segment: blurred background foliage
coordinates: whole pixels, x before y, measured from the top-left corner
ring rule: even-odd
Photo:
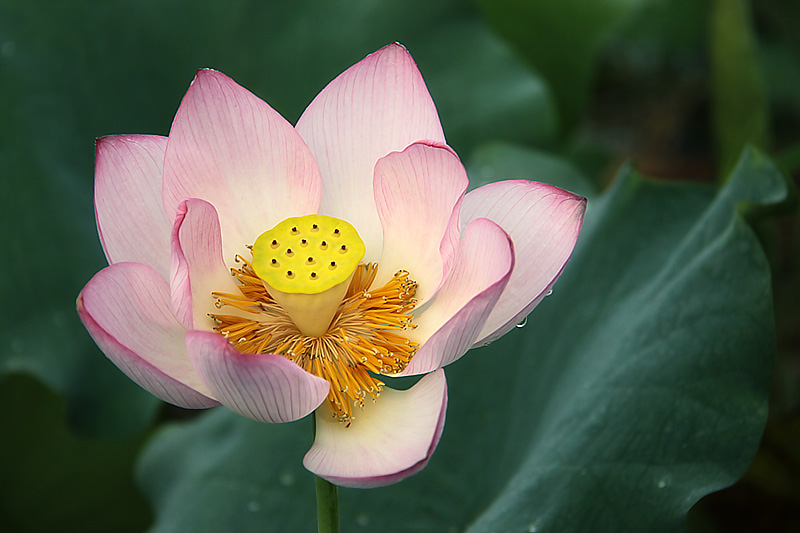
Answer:
[[[748,144],[769,155],[790,183],[798,181],[800,159],[800,5],[794,0],[595,0],[463,0],[386,2],[375,0],[228,1],[126,0],[26,1],[0,0],[0,214],[3,228],[0,287],[5,298],[0,355],[0,421],[2,428],[0,531],[54,531],[68,524],[81,531],[142,531],[162,512],[158,531],[178,531],[184,518],[173,510],[182,498],[216,497],[220,484],[192,486],[192,465],[172,455],[191,447],[196,431],[206,436],[198,446],[215,457],[202,472],[223,468],[246,469],[223,452],[245,446],[246,436],[267,430],[232,421],[219,411],[188,422],[185,431],[172,422],[195,416],[164,405],[139,389],[102,356],[77,320],[73,301],[85,282],[105,264],[92,217],[93,138],[114,133],[168,133],[172,117],[197,67],[218,68],[264,99],[293,123],[318,91],[345,68],[389,42],[400,41],[412,52],[436,101],[448,141],[468,164],[472,186],[500,178],[542,179],[598,199],[597,220],[616,229],[609,206],[625,202],[620,183],[628,184],[657,211],[664,206],[661,236],[670,234],[670,217],[689,228],[707,210],[714,213],[713,187],[722,187],[734,168],[765,176],[762,196],[739,208],[758,236],[771,268],[777,346],[766,431],[750,468],[736,485],[704,497],[689,513],[691,531],[790,531],[800,520],[800,237],[791,186],[786,200],[775,183],[775,169],[754,154],[735,167]],[[270,493],[281,505],[286,494],[308,499],[310,482],[301,470],[276,472],[283,490]],[[641,189],[624,160],[648,178],[706,184],[700,189]],[[294,430],[281,428],[269,437],[271,444],[306,448]],[[734,481],[751,459],[746,450],[730,462],[731,472],[709,491]],[[532,339],[529,329],[494,350],[518,350]],[[756,444],[764,418],[754,417],[746,435]],[[345,519],[369,531],[369,517],[353,512]],[[468,412],[451,405],[454,433]],[[439,466],[456,460],[444,439]],[[409,497],[400,489],[391,489],[376,498]],[[564,292],[581,295],[576,274]],[[448,373],[469,383],[467,366]],[[156,479],[153,469],[174,472],[175,478]],[[475,505],[497,508],[497,501],[474,501]],[[432,462],[430,477],[445,470]],[[289,531],[306,523],[284,522]],[[686,508],[674,509],[680,524]],[[748,270],[735,280],[745,285]]]

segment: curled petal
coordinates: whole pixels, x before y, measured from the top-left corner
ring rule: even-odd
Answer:
[[[271,354],[244,354],[233,348],[221,334],[204,331],[191,331],[186,333],[186,342],[190,358],[201,378],[214,393],[215,397],[228,408],[244,416],[263,422],[288,422],[302,418],[318,407],[326,397],[330,386],[328,382],[306,372],[282,356]]]
[[[321,212],[347,220],[357,228],[367,247],[366,261],[377,261],[380,256],[382,235],[372,191],[374,168],[378,159],[394,151],[402,150],[414,142],[425,140],[441,143],[445,141],[435,106],[415,63],[406,49],[398,44],[391,44],[370,55],[334,79],[310,104],[297,123],[297,130],[308,144],[319,166],[323,181]]]
[[[378,286],[386,282],[399,270],[407,270],[418,284],[417,295],[418,305],[422,305],[435,294],[451,268],[458,242],[460,204],[468,185],[467,174],[459,159],[449,148],[416,142],[401,152],[394,152],[379,160],[375,167],[374,194],[383,232],[383,248],[377,282]]]
[[[164,211],[161,196],[162,169],[167,137],[147,135],[119,135],[99,138],[96,143],[95,180],[95,208],[99,235],[109,264],[121,262],[136,262],[149,265],[166,278],[169,272],[170,260],[168,250],[170,220]]]
[[[193,198],[182,201],[179,205],[172,232],[172,256],[171,287],[172,304],[176,314],[187,329],[211,329],[211,322],[207,315],[215,311],[212,292],[220,292],[235,293],[239,290],[222,258],[222,244],[219,220],[214,206],[203,200]]]
[[[508,235],[495,223],[486,219],[476,219],[467,226],[459,246],[453,270],[429,307],[414,319],[419,326],[408,335],[422,344],[402,374],[407,375],[426,373],[449,364],[463,356],[473,344],[496,303],[506,287],[515,265],[514,249]]]
[[[163,202],[168,213],[175,213],[183,198],[201,198],[209,201],[219,212],[224,238],[224,256],[228,261],[244,244],[252,244],[258,235],[288,217],[316,212],[319,206],[320,188],[319,171],[307,146],[291,125],[267,104],[223,74],[212,70],[200,70],[186,94],[173,122],[165,154],[164,167]]]
[[[529,181],[505,181],[485,185],[467,194],[462,205],[462,225],[478,217],[487,218],[496,222],[510,235],[514,243],[516,258],[516,266],[507,286],[482,329],[475,344],[481,345],[501,336],[524,318],[550,290],[563,269],[573,250],[581,228],[586,205],[586,199],[553,186]]]
[[[447,402],[447,388],[443,369],[422,378],[417,384],[405,391],[385,389],[377,402],[367,402],[363,410],[359,411],[349,427],[332,418],[328,410],[322,409],[316,413],[317,428],[315,442],[304,458],[304,466],[314,474],[338,485],[359,488],[372,488],[395,483],[423,469],[437,445],[443,429]]]
[[[136,383],[164,401],[186,408],[203,408],[219,405],[213,395],[198,377],[189,361],[184,340],[185,330],[172,313],[170,307],[169,288],[165,280],[151,267],[136,263],[116,263],[96,274],[84,288],[78,298],[77,305],[79,316],[92,337],[108,358]]]

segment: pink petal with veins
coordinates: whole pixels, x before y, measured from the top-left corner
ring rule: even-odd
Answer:
[[[321,213],[345,219],[357,228],[367,247],[366,261],[377,261],[381,252],[382,235],[373,193],[374,168],[378,159],[394,151],[401,151],[414,142],[426,140],[444,144],[445,140],[436,109],[415,62],[404,47],[395,43],[378,50],[344,72],[326,86],[307,108],[295,126],[313,153],[321,171],[323,188]]]
[[[99,272],[87,284],[79,296],[77,304],[79,316],[94,340],[110,360],[135,382],[162,400],[186,408],[202,408],[218,405],[209,389],[200,380],[188,358],[184,337],[186,331],[173,314],[170,307],[169,288],[165,280],[151,267],[137,263],[116,263]]]
[[[245,354],[235,350],[222,335],[213,332],[191,331],[186,334],[186,341],[190,358],[201,378],[222,404],[241,415],[263,422],[287,422],[299,419],[314,411],[326,398],[330,386],[328,382],[304,371],[298,365],[279,355],[269,354]]]
[[[481,345],[499,337],[511,329],[526,316],[536,306],[552,287],[568,260],[576,243],[582,223],[587,199],[550,185],[526,181],[505,181],[489,184],[472,191],[466,195],[462,207],[462,225],[478,217],[490,219],[500,225],[513,239],[516,256],[516,265],[508,284],[480,333],[475,345]]]
[[[314,444],[304,458],[304,465],[309,471],[337,485],[359,488],[372,488],[396,483],[424,468],[437,445],[443,429],[447,402],[447,386],[443,370],[439,370],[424,377],[410,389],[404,391],[384,389],[377,402],[367,402],[363,410],[357,410],[349,428],[331,417],[329,410],[323,408],[316,413],[317,426]]]
[[[476,340],[478,334],[504,290],[515,266],[514,250],[508,235],[495,223],[486,219],[475,219],[465,230],[459,246],[453,270],[429,307],[416,317],[417,329],[409,331],[409,338],[420,342],[420,347],[402,374],[411,375],[429,372],[454,362],[465,354]]]
[[[237,293],[238,287],[222,259],[222,245],[220,225],[216,210],[211,204],[203,200],[193,198],[182,201],[179,205],[172,232],[172,257],[171,290],[173,306],[176,314],[187,329],[211,330],[212,324],[207,314],[216,312],[212,292]]]
[[[449,148],[416,142],[401,152],[394,152],[379,160],[376,166],[374,182],[375,198],[383,233],[383,252],[379,263],[380,267],[375,283],[380,286],[390,280],[397,270],[407,270],[418,284],[417,297],[419,307],[434,295],[451,269],[458,242],[460,205],[468,184],[466,172],[458,158]]]
[[[95,181],[95,207],[98,229],[105,254],[110,264],[121,262],[136,262],[150,265],[166,279],[169,274],[170,261],[168,247],[171,217],[164,212],[161,196],[162,168],[167,137],[148,135],[118,135],[96,139]]]
[[[218,211],[222,229],[224,257],[228,263],[245,244],[252,244],[258,236],[285,218],[317,212],[320,200],[320,182],[319,171],[308,147],[290,124],[267,104],[223,74],[212,70],[199,70],[184,98],[174,120],[167,145],[164,163],[163,201],[167,213],[174,214],[183,198],[198,198],[208,200]]]

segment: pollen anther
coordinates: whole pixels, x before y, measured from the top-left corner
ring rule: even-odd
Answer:
[[[273,299],[251,263],[243,259],[243,266],[235,271],[240,294],[213,293],[217,307],[229,306],[241,312],[213,315],[214,330],[227,338],[230,343],[243,353],[258,354],[272,353],[282,355],[310,373],[331,382],[327,401],[334,418],[348,426],[357,415],[356,408],[363,407],[367,397],[374,401],[379,397],[384,385],[375,375],[402,373],[416,352],[418,345],[403,334],[403,330],[413,327],[410,311],[414,308],[413,298],[416,291],[416,284],[405,271],[400,271],[383,287],[373,287],[378,264],[359,264],[353,272],[331,323],[323,335],[312,336],[302,333],[286,310]],[[308,273],[307,283],[324,283],[326,277],[315,270]],[[283,271],[297,278],[291,282],[301,282],[300,271]]]

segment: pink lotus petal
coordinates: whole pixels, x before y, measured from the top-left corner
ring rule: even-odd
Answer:
[[[516,266],[506,289],[500,298],[480,333],[476,345],[481,345],[499,337],[512,328],[526,316],[550,290],[571,255],[580,231],[587,199],[550,185],[526,181],[506,181],[489,184],[467,193],[462,206],[462,224],[479,217],[491,219],[500,225],[511,237],[514,243],[516,256]]]
[[[167,137],[144,135],[119,135],[96,139],[95,183],[95,207],[98,229],[105,254],[110,264],[121,262],[139,262],[151,266],[164,277],[168,278],[170,261],[168,250],[170,219],[164,212],[161,196],[162,168]]]
[[[335,420],[325,407],[316,412],[317,427],[315,442],[304,458],[304,466],[314,474],[340,486],[360,488],[372,488],[396,483],[424,468],[437,445],[443,429],[447,402],[447,388],[444,371],[440,370],[424,377],[414,386],[404,391],[385,389],[376,403],[368,402],[362,412],[357,410],[350,428]]]
[[[426,373],[452,363],[466,353],[476,340],[478,334],[507,285],[515,264],[513,245],[507,234],[495,223],[486,219],[476,219],[467,226],[459,246],[453,270],[429,307],[414,319],[419,328],[409,333],[409,337],[422,344],[402,374],[407,375]]]
[[[168,284],[152,267],[137,263],[115,263],[96,274],[86,285],[78,298],[77,305],[79,316],[92,337],[108,358],[136,383],[164,401],[186,408],[203,408],[219,405],[198,377],[189,361],[184,340],[185,330],[171,312]]]
[[[228,265],[244,245],[253,243],[257,236],[287,217],[317,212],[319,206],[321,185],[318,169],[307,146],[291,125],[267,104],[223,74],[212,70],[200,70],[183,100],[174,120],[167,145],[164,164],[164,206],[168,213],[174,214],[183,198],[204,198],[217,208],[222,225],[224,257]]]
[[[330,386],[327,381],[307,373],[294,363],[281,356],[272,354],[244,354],[238,351],[220,334],[202,331],[191,331],[186,334],[186,341],[190,357],[198,373],[222,404],[241,415],[263,422],[287,422],[299,419],[312,412],[325,400]]]
[[[323,180],[323,195],[321,212],[347,220],[357,228],[367,247],[365,261],[377,261],[381,252],[382,234],[372,191],[374,170],[377,160],[391,152],[403,150],[412,143],[424,140],[445,143],[438,115],[421,75],[407,50],[399,44],[391,44],[368,56],[333,80],[310,104],[297,123],[297,130],[307,143],[318,163]]]
[[[212,323],[207,314],[216,312],[212,292],[237,293],[238,288],[222,258],[222,245],[219,220],[215,209],[210,203],[199,199],[186,199],[180,203],[172,232],[172,257],[171,290],[173,308],[186,329],[211,329]]]
[[[460,204],[468,184],[466,171],[456,155],[448,148],[415,143],[401,152],[394,152],[379,160],[375,169],[374,187],[376,203],[383,231],[383,251],[376,281],[377,287],[387,282],[397,270],[407,270],[418,284],[417,297],[420,306],[433,296],[450,270],[458,243]]]

